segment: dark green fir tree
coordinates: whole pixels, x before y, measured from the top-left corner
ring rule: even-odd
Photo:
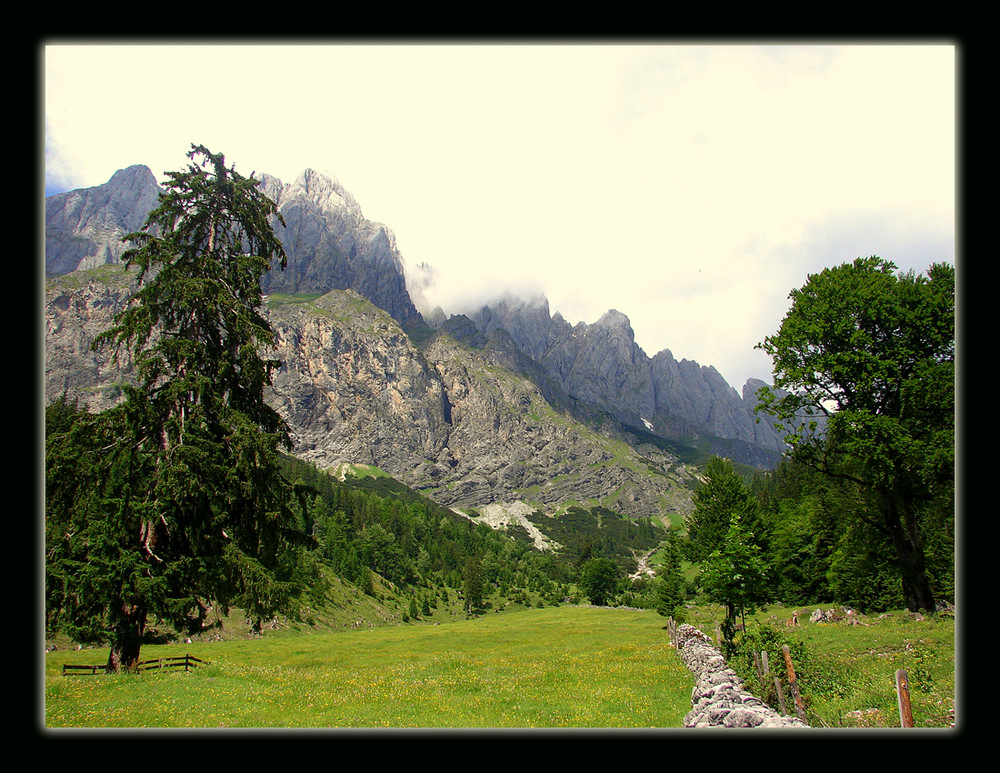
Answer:
[[[141,230],[125,237],[131,243],[122,260],[137,271],[137,292],[94,345],[109,347],[134,370],[134,383],[124,386],[124,399],[110,410],[59,424],[47,438],[47,611],[49,624],[82,641],[102,641],[110,644],[109,671],[135,667],[142,643],[158,640],[152,622],[192,633],[205,625],[210,607],[225,613],[231,605],[243,609],[257,629],[265,618],[294,606],[294,559],[304,538],[291,507],[293,486],[279,473],[278,453],[290,447],[287,426],[263,398],[277,362],[264,355],[274,345],[274,336],[262,312],[261,277],[274,265],[283,269],[287,259],[270,223],[281,215],[253,177],[245,178],[204,146],[192,146],[186,170],[169,173],[163,194]]]

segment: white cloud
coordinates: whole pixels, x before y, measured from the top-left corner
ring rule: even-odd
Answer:
[[[955,48],[943,45],[394,45],[50,46],[46,51],[46,178],[76,187],[100,184],[122,167],[141,162],[157,173],[183,166],[190,142],[204,143],[246,171],[267,172],[289,181],[307,167],[334,174],[353,193],[367,216],[390,226],[407,265],[432,264],[441,280],[441,299],[448,303],[498,287],[540,288],[569,321],[594,321],[610,307],[629,315],[639,343],[650,354],[668,347],[675,356],[713,365],[738,389],[747,377],[769,378],[769,364],[752,346],[775,330],[786,309],[788,292],[813,271],[872,252],[920,270],[933,260],[953,260],[955,211]]]

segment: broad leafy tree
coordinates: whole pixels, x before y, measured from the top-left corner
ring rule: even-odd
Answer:
[[[769,598],[767,586],[767,568],[759,547],[752,542],[751,535],[744,529],[739,514],[732,514],[725,535],[719,546],[705,559],[699,581],[709,600],[726,606],[726,616],[722,627],[725,640],[731,643],[737,619],[741,619],[745,627],[745,613],[753,610]]]
[[[855,482],[865,494],[868,503],[855,514],[860,524],[881,534],[892,543],[906,605],[912,610],[934,610],[935,596],[927,575],[923,526],[926,519],[951,518],[953,506],[954,466],[954,381],[955,377],[954,266],[935,263],[925,274],[897,273],[895,264],[873,256],[859,259],[808,277],[806,285],[791,292],[792,305],[777,333],[757,346],[772,356],[775,389],[762,389],[759,409],[793,428],[787,436],[793,458],[826,474]]]
[[[579,585],[581,590],[595,606],[604,606],[608,604],[619,590],[621,582],[619,571],[614,562],[609,559],[601,557],[595,557],[586,561],[581,570]]]
[[[131,245],[122,260],[137,271],[137,288],[131,302],[94,344],[130,354],[135,383],[123,386],[124,398],[114,409],[54,424],[47,442],[47,595],[49,622],[82,640],[110,642],[109,671],[135,665],[142,643],[157,640],[151,624],[155,619],[187,632],[202,629],[212,607],[225,614],[231,605],[241,607],[255,625],[293,602],[295,542],[303,537],[291,508],[293,489],[278,468],[279,451],[290,448],[287,426],[263,398],[277,362],[266,355],[275,338],[262,312],[261,276],[274,265],[285,268],[285,254],[271,227],[277,206],[259,190],[258,180],[242,176],[204,146],[192,146],[186,170],[169,173],[164,192],[141,231],[126,236]]]

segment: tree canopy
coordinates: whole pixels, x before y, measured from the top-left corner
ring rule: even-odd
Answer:
[[[758,410],[778,418],[786,428],[794,459],[830,475],[854,481],[868,496],[867,506],[856,515],[860,521],[892,541],[905,601],[910,609],[934,610],[934,595],[927,578],[920,521],[928,507],[951,509],[954,483],[955,268],[945,263],[932,265],[924,275],[897,272],[893,263],[872,255],[809,276],[806,285],[790,293],[792,304],[777,333],[757,345],[773,358],[774,389],[761,389]]]
[[[581,570],[579,584],[581,590],[595,606],[604,606],[617,592],[620,581],[619,572],[614,562],[609,559],[601,557],[595,557],[587,560]]]
[[[725,605],[728,612],[723,624],[725,639],[731,640],[737,616],[744,616],[746,611],[752,611],[769,597],[766,584],[767,578],[767,568],[759,547],[752,542],[751,537],[744,527],[738,514],[729,517],[726,533],[721,543],[705,560],[700,582],[709,599]]]
[[[263,401],[276,362],[264,354],[275,340],[261,309],[260,277],[275,264],[284,269],[286,256],[271,227],[277,206],[259,190],[257,179],[243,177],[218,154],[193,144],[186,170],[169,173],[163,194],[141,230],[124,237],[131,244],[122,261],[138,270],[138,288],[129,304],[94,344],[129,353],[135,377],[117,406],[94,416],[85,414],[53,424],[47,437],[47,591],[51,625],[62,625],[84,641],[110,640],[109,670],[134,665],[143,642],[156,640],[147,623],[152,616],[183,630],[199,630],[213,604],[225,613],[231,604],[243,608],[256,624],[291,602],[290,557],[300,536],[290,507],[293,492],[278,467],[278,451],[290,447],[288,431],[280,416]]]
[[[737,474],[732,462],[722,457],[712,457],[705,466],[704,483],[697,488],[692,497],[694,509],[688,520],[688,538],[687,549],[690,558],[695,561],[703,560],[723,543],[729,531],[732,516],[738,516],[754,544],[763,547],[767,541],[767,529],[758,500]]]

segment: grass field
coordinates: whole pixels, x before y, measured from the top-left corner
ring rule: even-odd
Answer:
[[[274,633],[258,639],[144,647],[142,659],[189,654],[212,662],[191,671],[148,671],[135,675],[61,676],[63,663],[103,663],[106,650],[57,651],[46,654],[44,725],[50,728],[678,728],[690,707],[693,678],[671,649],[663,618],[655,613],[606,608],[562,607],[503,614],[441,625],[410,625],[325,633]]]
[[[789,631],[789,636],[803,643],[808,656],[802,667],[801,680],[807,681],[811,700],[809,705],[815,726],[852,727],[899,727],[900,720],[895,681],[896,670],[903,669],[908,677],[914,728],[947,728],[956,720],[955,696],[956,692],[955,621],[950,617],[929,617],[921,619],[906,612],[867,616],[863,625],[849,626],[833,623],[804,624]]]
[[[565,606],[500,613],[438,625],[425,623],[322,632],[288,628],[258,637],[144,647],[142,659],[189,654],[211,662],[190,671],[147,671],[137,675],[62,676],[62,664],[103,664],[107,650],[58,650],[45,654],[43,726],[56,728],[681,728],[689,707],[694,680],[670,646],[664,618],[651,611]],[[862,617],[859,625],[808,622],[808,610],[801,609],[798,628],[784,626],[793,610],[774,606],[748,619],[749,626],[775,626],[788,641],[798,644],[795,667],[812,728],[899,728],[899,717],[894,677],[897,668],[908,672],[916,728],[949,728],[956,724],[955,619],[944,616],[921,619],[904,612]],[[690,622],[713,637],[722,609],[708,605],[690,610]]]

